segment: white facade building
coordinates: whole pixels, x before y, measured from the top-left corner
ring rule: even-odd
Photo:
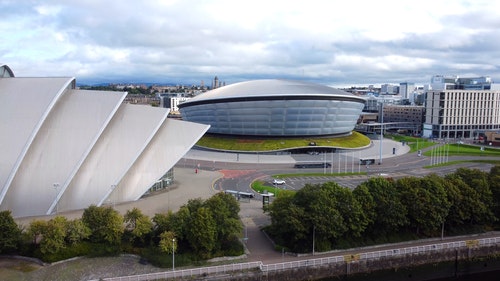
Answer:
[[[180,95],[161,95],[160,98],[160,106],[164,108],[169,108],[171,112],[179,112],[179,108],[178,105],[182,103],[191,99],[191,97],[187,97]]]
[[[85,208],[93,204],[99,206],[106,202],[118,203],[137,200],[159,179],[176,164],[210,127],[206,125],[168,119],[169,110],[145,105],[135,105],[123,103],[127,92],[84,91],[75,89],[76,79],[71,77],[43,78],[16,78],[7,66],[0,64],[0,116],[0,189],[0,210],[10,210],[14,217],[35,216]]]
[[[414,83],[404,82],[402,83],[400,83],[399,92],[399,93],[403,99],[408,99],[410,98],[410,94],[415,91],[415,85]]]
[[[500,130],[500,90],[433,90],[427,92],[426,103],[426,113],[423,134],[424,137],[446,138],[477,138],[479,132],[483,131]]]

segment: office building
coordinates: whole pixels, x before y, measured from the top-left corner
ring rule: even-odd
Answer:
[[[435,138],[477,138],[481,132],[490,131],[498,131],[500,128],[500,90],[477,90],[455,89],[443,89],[439,90],[431,90],[426,93],[426,100],[425,107],[426,109],[425,122],[423,126],[423,136]]]

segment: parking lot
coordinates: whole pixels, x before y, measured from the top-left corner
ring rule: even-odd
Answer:
[[[340,186],[347,187],[353,189],[370,178],[376,176],[396,178],[401,178],[409,175],[405,173],[397,173],[384,173],[365,175],[336,176],[305,176],[289,177],[283,178],[286,182],[283,184],[273,184],[273,180],[271,177],[266,180],[266,185],[272,186],[283,189],[292,190],[298,190],[302,188],[307,184],[321,184],[327,182],[337,182]]]

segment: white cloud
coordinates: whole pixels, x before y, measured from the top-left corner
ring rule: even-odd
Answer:
[[[42,3],[35,1],[0,1],[0,32],[0,61],[9,64],[17,76],[61,75],[76,76],[78,81],[108,76],[114,79],[150,80],[163,79],[156,82],[175,82],[208,80],[217,75],[229,83],[263,77],[287,78],[309,80],[327,84],[358,84],[383,83],[414,78],[416,83],[426,83],[431,75],[464,72],[480,75],[489,75],[500,82],[500,3],[493,1],[420,0],[414,1],[382,0],[378,1],[284,0],[265,1],[199,0],[100,1],[96,0],[49,0]]]

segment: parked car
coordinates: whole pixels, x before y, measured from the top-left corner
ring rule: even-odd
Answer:
[[[285,180],[279,179],[274,179],[273,182],[273,184],[279,185],[286,184]]]

